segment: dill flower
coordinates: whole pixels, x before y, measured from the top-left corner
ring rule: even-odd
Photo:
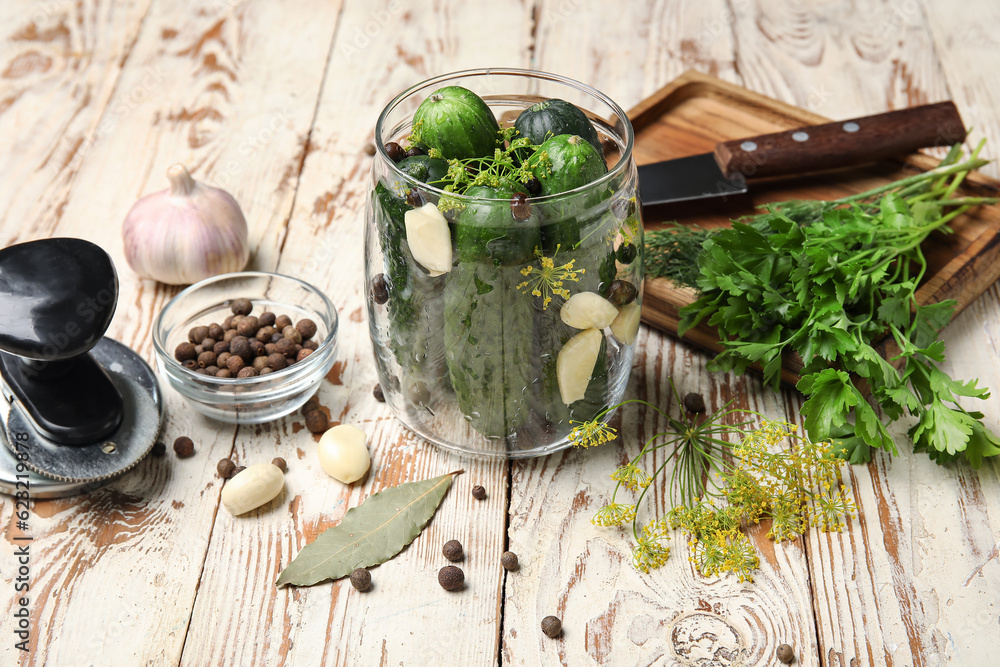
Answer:
[[[630,463],[616,469],[610,476],[611,479],[619,482],[629,490],[634,491],[647,488],[651,484],[652,480],[646,472],[638,467],[635,463]]]
[[[636,509],[635,505],[620,504],[612,501],[610,504],[598,510],[591,520],[591,524],[608,527],[609,526],[618,526],[634,520],[636,513]]]
[[[774,499],[771,503],[770,515],[772,520],[772,524],[767,536],[777,542],[795,539],[804,532],[807,527],[807,520],[803,515],[803,508],[800,498],[789,492]]]
[[[587,422],[569,421],[573,427],[568,437],[571,442],[576,446],[585,448],[598,446],[614,440],[617,435],[616,430],[606,422],[595,419]],[[612,479],[616,479],[612,474]]]
[[[837,489],[830,490],[824,489],[812,495],[811,518],[821,531],[828,532],[834,531],[843,532],[845,518],[855,515],[856,509],[853,499],[846,495],[846,486],[842,485]]]
[[[537,247],[535,253],[539,260],[539,266],[530,265],[524,268],[519,272],[527,279],[517,285],[517,289],[543,299],[542,308],[546,309],[555,294],[567,300],[570,296],[569,290],[564,287],[565,281],[579,282],[580,276],[585,273],[585,269],[574,270],[575,258],[562,265],[555,265],[555,258],[561,246],[557,245],[552,257],[544,256]]]
[[[752,572],[759,567],[760,560],[749,540],[744,533],[736,533],[726,544],[723,548],[723,561],[720,570],[735,574],[740,582],[753,582]]]

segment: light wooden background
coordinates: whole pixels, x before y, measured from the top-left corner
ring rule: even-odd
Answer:
[[[370,157],[365,153],[379,109],[399,90],[433,74],[476,66],[520,66],[555,71],[594,85],[629,108],[686,69],[698,69],[830,117],[843,118],[952,97],[992,157],[1000,151],[1000,6],[993,0],[664,0],[653,2],[406,0],[2,0],[0,18],[0,243],[7,244],[54,235],[85,237],[109,249],[119,267],[122,290],[111,334],[151,359],[150,322],[175,291],[134,279],[123,260],[119,226],[136,197],[165,187],[164,170],[180,160],[199,178],[228,188],[242,204],[251,228],[254,268],[293,273],[323,287],[339,305],[342,319],[339,370],[320,392],[334,419],[360,424],[370,435],[374,472],[363,486],[343,487],[319,470],[314,440],[295,417],[258,428],[230,428],[197,417],[169,390],[164,440],[187,434],[196,442],[196,457],[151,459],[119,481],[86,497],[37,503],[32,512],[31,652],[14,651],[14,547],[7,530],[0,547],[0,662],[59,665],[655,665],[695,664],[676,659],[676,647],[696,642],[700,666],[734,664],[708,649],[740,644],[743,665],[772,664],[776,645],[792,643],[801,665],[995,665],[1000,635],[1000,465],[944,467],[908,453],[851,469],[847,480],[861,511],[844,534],[811,534],[776,547],[756,533],[762,567],[754,584],[695,576],[680,538],[667,567],[647,575],[632,570],[625,532],[593,527],[588,520],[612,490],[608,473],[661,425],[640,409],[621,413],[625,444],[511,464],[464,461],[437,452],[402,429],[370,392],[375,376],[362,305],[362,219]],[[278,591],[272,583],[297,550],[375,490],[465,467],[428,530],[402,555],[373,571],[374,590],[360,595],[345,582]],[[730,399],[778,418],[798,419],[799,395],[763,391],[757,379],[708,374],[703,355],[643,327],[629,393],[668,405],[667,378],[718,407]],[[1000,391],[1000,292],[995,285],[947,329],[948,369]],[[244,465],[281,455],[290,462],[285,494],[264,510],[238,520],[219,508],[218,459],[229,456]],[[463,541],[468,589],[448,594],[435,583],[444,541]],[[538,622],[549,613],[562,617],[566,630],[559,641],[542,636]],[[507,544],[521,557],[521,571],[504,576],[497,560]],[[987,401],[987,424],[1000,430],[1000,394]],[[10,499],[0,499],[4,525],[13,526]],[[490,498],[476,503],[468,491],[479,482]]]

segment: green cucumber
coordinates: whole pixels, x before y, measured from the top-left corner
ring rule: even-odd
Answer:
[[[447,86],[436,91],[423,101],[414,114],[410,141],[415,144],[438,150],[444,159],[463,159],[491,156],[497,146],[499,126],[490,108],[478,95],[460,86]]]
[[[485,186],[471,186],[464,194],[469,197],[475,197],[478,201],[462,201],[462,207],[455,217],[456,253],[460,262],[478,261],[511,265],[527,262],[540,242],[536,226],[516,220],[511,213],[510,201],[516,193],[527,195],[527,191],[520,183],[502,182],[495,187]]]
[[[446,160],[439,158],[432,158],[426,155],[420,155],[405,158],[396,165],[398,169],[412,178],[419,181],[432,184],[439,181],[443,180],[447,174],[449,166]]]
[[[548,99],[537,103],[522,111],[515,121],[514,126],[522,136],[529,138],[533,144],[540,145],[552,137],[560,135],[577,135],[584,139],[594,147],[603,159],[603,149],[597,132],[587,115],[577,107],[570,103],[560,99]]]

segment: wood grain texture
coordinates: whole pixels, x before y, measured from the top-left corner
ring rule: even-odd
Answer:
[[[726,649],[747,664],[772,664],[776,644],[790,642],[801,665],[987,665],[1000,638],[1000,464],[941,467],[907,452],[844,473],[862,511],[843,534],[810,533],[795,542],[773,546],[758,530],[751,533],[763,561],[754,584],[695,575],[679,536],[667,566],[644,576],[632,567],[629,535],[588,522],[614,488],[607,475],[663,426],[635,407],[621,412],[622,443],[512,464],[464,460],[439,452],[406,431],[369,392],[376,381],[364,313],[362,229],[370,159],[365,152],[379,110],[397,92],[430,75],[474,66],[534,66],[591,83],[628,109],[689,68],[705,72],[828,117],[843,118],[954,97],[966,123],[994,143],[1000,135],[998,61],[1000,45],[988,30],[1000,17],[993,2],[732,0],[587,3],[577,0],[526,0],[503,7],[452,0],[269,3],[261,0],[10,1],[0,11],[0,166],[0,225],[5,243],[53,235],[86,237],[109,249],[118,266],[123,291],[111,333],[150,359],[152,319],[176,290],[136,280],[123,261],[119,223],[137,196],[165,187],[164,169],[184,161],[198,178],[229,188],[244,207],[256,249],[252,266],[299,275],[323,288],[339,305],[341,319],[339,362],[318,395],[333,421],[358,423],[369,433],[374,470],[351,488],[329,480],[315,462],[315,441],[296,415],[261,427],[233,429],[196,417],[169,388],[164,440],[189,434],[199,451],[192,459],[150,458],[121,480],[81,498],[36,503],[32,513],[31,653],[22,657],[12,646],[14,600],[0,596],[0,663],[71,665],[215,664],[528,665],[727,665]],[[276,574],[308,542],[375,490],[465,467],[425,533],[395,559],[373,570],[374,589],[362,595],[343,582],[276,591]],[[628,394],[672,409],[667,381],[704,394],[711,410],[731,401],[775,418],[798,419],[799,395],[766,391],[756,378],[706,373],[706,355],[644,327]],[[1000,432],[1000,289],[993,283],[944,332],[950,372],[993,387],[985,421]],[[220,509],[216,461],[229,455],[241,465],[283,456],[290,463],[284,493],[244,518]],[[468,588],[447,594],[434,581],[447,539],[463,541]],[[13,503],[0,496],[5,535],[0,542],[0,588],[14,590]],[[540,634],[539,621],[548,613],[562,616],[566,630],[554,641]],[[684,154],[704,140],[693,117],[674,149]],[[522,568],[504,576],[497,561],[506,546],[519,554]],[[665,509],[663,488],[657,488],[644,511]],[[487,486],[489,499],[476,503],[468,492],[476,482]],[[730,122],[719,106],[713,120],[718,130]]]
[[[319,467],[312,439],[300,443],[287,479],[287,494],[276,510],[245,519],[219,515],[184,654],[184,663],[194,665],[223,663],[375,665],[426,664],[493,665],[499,655],[501,568],[507,505],[507,463],[462,459],[439,451],[406,430],[370,392],[377,381],[364,306],[364,225],[371,159],[366,153],[380,109],[398,92],[430,76],[459,69],[496,64],[526,66],[529,53],[531,6],[511,6],[490,22],[482,22],[479,9],[465,2],[437,2],[420,10],[394,1],[377,3],[345,1],[338,28],[338,46],[331,51],[315,124],[278,270],[299,275],[320,287],[337,302],[341,318],[336,380],[322,386],[319,396],[334,420],[357,424],[369,434],[373,470],[365,481],[346,487],[330,479]],[[464,468],[425,533],[397,557],[372,570],[373,589],[361,594],[345,579],[308,588],[275,589],[273,581],[298,550],[371,494],[387,486],[434,476]],[[440,554],[444,542],[456,538],[465,546],[466,589],[450,594],[437,584],[437,570],[450,563]],[[241,430],[236,451],[265,460],[272,456],[270,438]],[[475,501],[469,491],[479,483],[489,491],[487,501]],[[284,440],[295,437],[286,420],[273,432]],[[486,48],[497,33],[503,34],[502,48]],[[232,593],[243,589],[254,603]],[[424,12],[433,12],[434,22],[427,21]]]

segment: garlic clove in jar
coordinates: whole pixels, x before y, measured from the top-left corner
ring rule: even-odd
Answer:
[[[448,223],[435,204],[429,202],[420,208],[408,210],[404,215],[404,220],[407,243],[415,261],[426,269],[432,277],[442,275],[450,271],[452,263],[452,242]]]
[[[558,384],[562,401],[567,406],[584,398],[593,374],[600,351],[603,338],[602,332],[595,328],[590,328],[574,336],[567,341],[557,355],[556,368]]]
[[[234,198],[224,190],[206,185],[193,179],[185,167],[179,164],[168,168],[169,189],[148,195],[136,202],[125,219],[122,230],[125,254],[128,263],[139,276],[174,285],[190,284],[216,275],[243,270],[249,259],[248,228],[243,214]]]
[[[602,329],[610,325],[618,315],[618,309],[606,299],[593,292],[580,292],[571,296],[562,306],[560,310],[560,317],[565,324],[577,329],[584,329],[593,328]]]

